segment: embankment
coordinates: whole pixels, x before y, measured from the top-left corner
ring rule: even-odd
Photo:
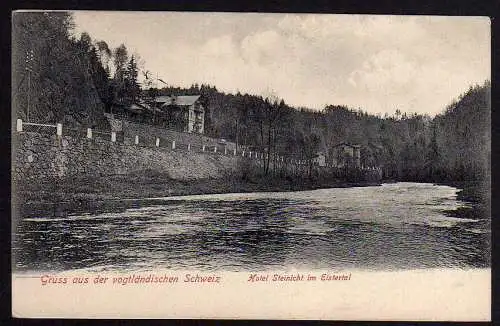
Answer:
[[[16,183],[24,183],[27,179],[31,182],[37,182],[59,178],[69,178],[83,175],[90,178],[114,175],[124,175],[146,170],[153,170],[171,179],[178,180],[193,180],[209,178],[220,178],[235,170],[237,166],[238,157],[213,153],[199,153],[195,151],[174,150],[167,147],[156,147],[119,143],[95,138],[91,139],[79,137],[48,135],[36,133],[23,132],[15,134],[13,156],[13,178]]]
[[[195,194],[266,191],[287,191],[378,184],[376,180],[354,183],[347,182],[329,169],[315,169],[312,177],[305,165],[297,166],[280,164],[267,175],[263,174],[262,161],[255,156],[252,158],[222,150],[215,152],[192,146],[190,150],[183,147],[172,148],[171,142],[163,142],[161,146],[146,144],[136,144],[128,139],[122,142],[113,142],[107,139],[63,135],[59,136],[30,132],[18,132],[13,136],[13,204],[17,207],[13,210],[21,212],[30,207],[49,205],[67,206],[69,212],[76,207],[84,208],[98,201],[115,200]]]
[[[19,205],[34,203],[47,203],[116,198],[144,197],[150,195],[168,194],[174,192],[188,193],[190,188],[205,184],[208,180],[228,179],[237,170],[240,157],[217,153],[190,151],[161,147],[113,142],[105,139],[49,135],[29,132],[21,132],[14,135],[13,140],[12,171],[13,203]]]

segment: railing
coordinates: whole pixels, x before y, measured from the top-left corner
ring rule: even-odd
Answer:
[[[55,124],[44,124],[38,123],[24,122],[20,119],[17,119],[16,124],[16,130],[19,132],[25,131],[29,132],[48,133],[53,133],[53,129],[55,129],[57,135],[60,136],[62,135],[62,124],[59,123]]]
[[[235,148],[230,150],[224,145],[199,145],[178,143],[174,140],[168,140],[158,137],[154,137],[146,140],[139,137],[139,135],[135,135],[133,141],[133,145],[163,148],[168,148],[172,150],[212,154],[230,156],[239,156],[258,161],[269,160],[269,154],[260,152],[243,149],[239,151]],[[76,137],[82,137],[84,136],[88,139],[98,138],[116,143],[116,142],[125,143],[125,139],[122,137],[117,138],[117,133],[113,131],[110,132],[97,130],[91,128],[87,128],[85,133],[84,129],[79,129],[65,128],[64,135]],[[16,128],[17,132],[35,132],[40,133],[40,129],[45,131],[41,133],[48,133],[53,134],[54,128],[58,137],[63,136],[63,125],[61,123],[51,124],[46,124],[27,122],[17,119]],[[279,155],[273,155],[271,160],[274,164],[285,165],[289,164],[301,166],[308,165],[310,161],[297,159],[291,157],[287,158]]]

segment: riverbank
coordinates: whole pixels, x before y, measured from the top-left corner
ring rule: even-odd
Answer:
[[[243,179],[239,177],[229,176],[222,179],[212,179],[178,180],[169,178],[166,174],[150,171],[123,175],[111,175],[99,177],[84,176],[68,178],[48,179],[41,182],[26,183],[16,190],[20,210],[23,216],[34,216],[40,208],[54,210],[53,215],[63,215],[73,211],[92,211],[96,207],[100,206],[99,202],[106,202],[113,201],[116,205],[121,206],[120,202],[131,199],[189,195],[227,193],[265,192],[313,190],[323,188],[333,188],[363,186],[376,186],[381,184],[377,182],[348,182],[340,180],[311,180],[307,178],[295,179],[290,179],[268,176],[262,176]]]
[[[224,193],[251,192],[290,191],[311,190],[322,188],[329,188],[363,186],[375,186],[381,184],[376,182],[315,181],[306,179],[300,180],[290,180],[270,177],[254,178],[250,180],[239,180],[235,178],[215,179],[179,180],[171,179],[166,175],[159,173],[148,172],[139,174],[115,175],[100,177],[85,177],[63,178],[56,180],[49,180],[39,185],[33,183],[19,190],[26,203],[47,202],[58,202],[72,200],[103,200],[190,195]]]
[[[485,181],[454,181],[450,182],[437,183],[440,184],[450,186],[460,189],[457,193],[457,199],[466,202],[468,205],[464,207],[459,207],[458,209],[451,211],[446,211],[445,213],[451,216],[461,218],[480,220],[484,221],[489,228],[491,216],[491,190],[490,183]]]
[[[268,176],[254,176],[247,178],[231,176],[221,179],[214,179],[178,180],[169,178],[168,175],[152,171],[141,172],[124,175],[111,175],[99,177],[82,176],[69,178],[49,179],[43,181],[24,184],[16,190],[18,206],[22,216],[34,216],[44,214],[49,210],[51,216],[58,216],[77,211],[88,212],[99,210],[105,206],[111,209],[124,208],[129,205],[130,199],[153,198],[173,196],[226,193],[269,192],[277,192],[311,190],[323,188],[333,188],[371,186],[379,186],[381,182],[350,182],[328,179],[312,180],[307,178],[291,179]],[[457,199],[464,201],[469,205],[445,212],[448,216],[488,221],[490,218],[489,189],[486,183],[477,182],[460,182],[446,183],[446,185],[458,188]]]

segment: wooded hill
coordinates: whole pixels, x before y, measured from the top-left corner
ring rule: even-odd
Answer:
[[[361,144],[361,165],[382,167],[385,178],[397,180],[438,181],[482,180],[490,176],[490,81],[471,87],[434,118],[425,115],[396,112],[393,116],[379,116],[337,105],[328,105],[321,111],[290,107],[282,99],[245,94],[226,94],[209,85],[194,85],[187,89],[176,87],[154,88],[153,72],[143,72],[145,79],[141,89],[138,82],[139,70],[136,57],[128,54],[125,44],[113,50],[103,41],[95,41],[85,32],[78,38],[72,37],[70,31],[73,25],[71,15],[63,12],[38,13],[14,13],[13,18],[13,99],[14,117],[39,122],[61,122],[71,125],[103,125],[103,114],[112,103],[131,103],[140,99],[146,102],[157,95],[180,95],[201,94],[201,100],[206,108],[205,133],[213,138],[224,138],[259,150],[308,160],[320,151],[332,156],[332,146],[342,142]]]
[[[290,155],[305,159],[312,157],[318,151],[329,153],[334,145],[345,142],[362,145],[361,161],[364,166],[382,166],[386,177],[398,180],[422,180],[443,181],[484,179],[489,175],[490,149],[490,97],[491,87],[488,81],[483,85],[472,87],[433,119],[426,115],[401,113],[397,112],[394,116],[381,117],[343,106],[330,105],[320,112],[303,108],[295,109],[285,104],[283,100],[275,101],[247,94],[226,94],[213,87],[205,85],[194,85],[187,89],[172,87],[160,89],[159,94],[201,94],[208,110],[205,129],[210,136],[224,138],[261,149],[270,148],[281,155]]]

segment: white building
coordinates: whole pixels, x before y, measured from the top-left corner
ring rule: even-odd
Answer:
[[[159,109],[163,111],[172,110],[181,110],[185,116],[187,124],[184,128],[184,132],[204,133],[204,119],[205,111],[202,105],[199,100],[200,95],[189,95],[177,96],[171,95],[173,96],[159,96],[154,99],[157,104]]]
[[[312,160],[314,165],[320,166],[322,167],[326,166],[326,157],[324,153],[322,152],[317,152],[315,156]]]

